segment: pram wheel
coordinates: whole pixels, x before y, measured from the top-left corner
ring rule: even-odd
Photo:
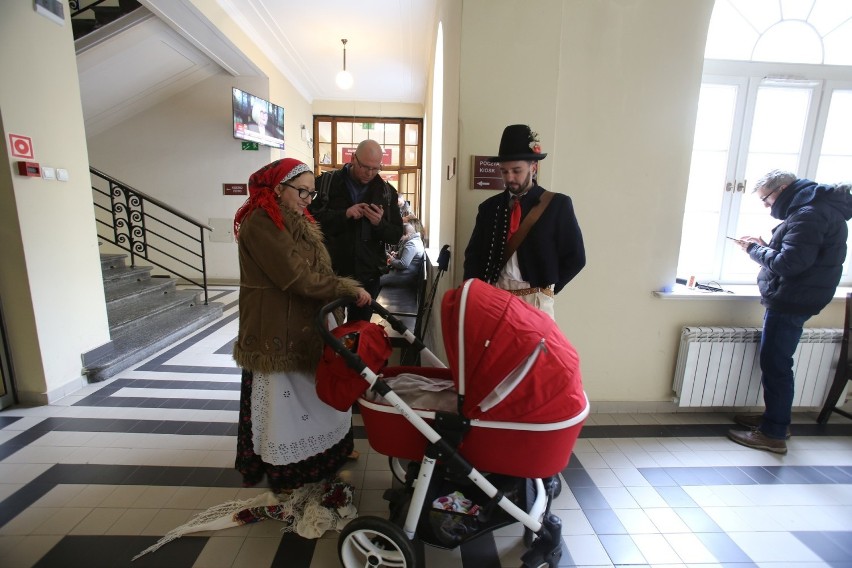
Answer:
[[[346,568],[354,568],[391,566],[395,568],[416,568],[418,564],[417,543],[409,540],[401,528],[386,519],[370,516],[364,516],[352,520],[345,526],[340,535],[338,543],[338,554],[342,565]]]

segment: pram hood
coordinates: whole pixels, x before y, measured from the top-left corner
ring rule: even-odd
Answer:
[[[549,424],[570,420],[585,411],[587,402],[582,386],[577,352],[548,315],[507,292],[477,279],[465,281],[462,286],[446,293],[442,302],[442,331],[449,365],[460,395],[464,395],[463,414],[470,419],[535,424]]]

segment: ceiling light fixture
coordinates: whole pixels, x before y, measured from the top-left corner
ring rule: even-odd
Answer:
[[[335,81],[337,85],[340,89],[346,90],[352,87],[354,81],[352,76],[346,69],[346,49],[347,39],[342,39],[341,41],[343,45],[343,69],[337,73]]]

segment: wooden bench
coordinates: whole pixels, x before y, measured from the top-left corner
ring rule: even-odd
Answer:
[[[424,256],[420,278],[416,286],[400,287],[382,287],[376,301],[396,317],[411,331],[420,338],[420,331],[419,327],[426,293],[428,272],[427,267],[428,257]],[[409,344],[398,333],[385,324],[392,343],[395,347],[404,347]],[[374,320],[379,316],[374,316]],[[382,321],[378,323],[386,323]]]

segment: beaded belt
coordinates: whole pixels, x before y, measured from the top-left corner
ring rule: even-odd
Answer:
[[[514,290],[506,290],[513,295],[521,297],[526,296],[537,293],[542,293],[550,297],[553,297],[553,290],[548,287],[533,287],[531,288],[522,289]]]

